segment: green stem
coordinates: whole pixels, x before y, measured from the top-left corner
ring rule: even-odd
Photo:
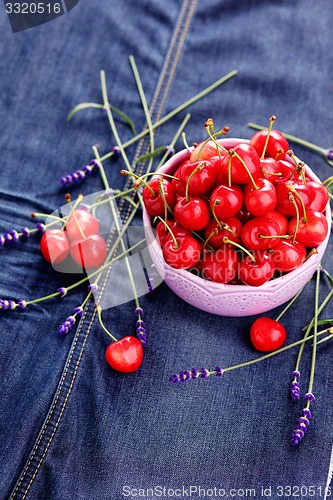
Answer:
[[[95,276],[102,273],[106,269],[115,262],[121,259],[126,255],[127,255],[145,242],[145,239],[143,239],[128,249],[125,252],[118,255],[112,259],[104,263],[100,268],[84,278],[73,284],[65,288],[70,291],[85,283]],[[60,292],[57,291],[53,293],[30,301],[26,301],[26,305],[36,304],[37,303],[48,300],[52,298],[60,296]]]
[[[97,305],[96,307],[97,309],[97,313],[100,324],[105,333],[109,336],[110,336],[113,341],[116,342],[118,341],[109,331],[105,326],[102,319],[102,309],[101,307]]]
[[[224,83],[236,75],[238,72],[237,70],[233,70],[203,90],[179,106],[156,122],[152,126],[154,130],[161,125],[165,123],[179,113],[197,101],[201,99]],[[139,140],[149,133],[149,129],[145,129],[145,130],[138,134],[122,145],[123,149],[127,147]],[[101,157],[102,162],[107,159],[113,156],[114,154],[112,151]]]
[[[260,362],[273,356],[281,353],[291,348],[295,347],[299,345],[303,345],[308,341],[314,338],[314,335],[307,337],[286,346],[255,359],[229,367],[223,369],[223,373],[229,371],[254,364]],[[328,329],[326,329],[319,332],[317,332],[317,336],[327,333]],[[211,370],[210,374],[214,374],[216,372]]]
[[[154,139],[154,134],[153,127],[150,114],[142,84],[138,70],[135,61],[134,57],[131,55],[129,59],[131,65],[135,80],[141,100],[142,105],[146,119],[149,132],[150,152],[153,153],[155,148]],[[149,160],[149,164],[148,167],[150,171],[153,161],[153,155]]]
[[[313,343],[312,354],[311,367],[310,376],[309,380],[308,393],[312,393],[314,377],[315,372],[316,356],[317,346],[318,324],[317,325],[318,318],[318,314],[319,306],[318,308],[319,296],[320,274],[320,270],[318,266],[316,277],[315,300],[314,323],[314,328]]]
[[[306,285],[305,285],[289,302],[287,305],[279,315],[276,319],[277,323],[278,322],[296,300],[303,291]]]
[[[328,294],[318,309],[317,315],[319,315],[326,306],[328,302],[329,302],[333,295],[333,288]],[[296,362],[295,369],[295,371],[299,371],[300,364],[304,348],[304,345],[301,345]],[[308,337],[310,332],[314,324],[315,318],[314,316],[308,326],[304,335],[304,339],[305,341]]]
[[[261,159],[264,159],[268,143],[270,134],[272,129],[273,124],[276,118],[275,116],[272,116],[269,121],[270,122],[269,125],[268,132],[265,141],[262,153],[261,155]]]
[[[139,307],[138,296],[133,276],[131,267],[127,256],[125,256],[125,262],[127,270],[128,275],[134,295],[135,300],[137,307]],[[94,145],[93,150],[97,161],[98,161],[100,168],[100,172],[103,182],[105,189],[110,189],[109,183],[105,173],[104,167],[100,162],[100,158],[97,147]],[[121,231],[119,220],[114,200],[110,200],[110,206],[113,219],[117,231],[119,235]],[[127,252],[126,251],[126,247],[122,236],[120,239],[120,243],[123,253]]]

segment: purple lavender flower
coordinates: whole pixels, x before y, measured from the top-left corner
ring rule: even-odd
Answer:
[[[22,239],[28,239],[30,235],[30,231],[29,228],[25,227],[22,227],[21,229]]]
[[[58,330],[58,331],[60,334],[61,335],[65,335],[69,333],[72,329],[74,324],[75,324],[76,320],[74,316],[69,316],[63,323],[59,325]]]
[[[44,233],[46,229],[45,224],[44,224],[40,222],[39,221],[36,225],[36,228],[39,232]]]
[[[298,371],[294,371],[293,370],[292,375],[294,378],[290,385],[290,393],[291,399],[292,401],[296,401],[300,400],[300,385],[298,379],[299,381],[300,376],[300,372]]]
[[[168,154],[169,157],[173,156],[175,153],[175,148],[173,146],[169,145],[167,146],[166,146],[163,152]]]
[[[199,378],[202,378],[207,379],[211,374],[216,373],[217,376],[221,376],[220,372],[222,375],[223,371],[220,367],[216,367],[215,371],[211,372],[206,368],[203,368],[200,370],[193,368],[190,370],[181,371],[178,373],[172,374],[169,379],[169,381],[174,383],[183,382],[190,380],[195,380]]]
[[[327,159],[332,160],[333,160],[333,149],[329,149],[327,150],[326,151],[326,155]]]
[[[88,286],[88,290],[92,292],[92,293],[96,293],[98,290],[98,285],[93,283]]]
[[[67,293],[67,288],[63,287],[58,288],[57,290],[60,294],[61,298],[65,297]]]
[[[291,445],[294,446],[298,445],[302,441],[307,430],[309,426],[312,415],[310,410],[307,406],[300,411],[300,416],[298,420],[297,425],[294,430],[291,437]],[[308,393],[304,396],[304,400],[308,403],[313,402],[315,398],[312,393]]]
[[[14,310],[18,305],[15,301],[8,299],[0,299],[0,310]]]

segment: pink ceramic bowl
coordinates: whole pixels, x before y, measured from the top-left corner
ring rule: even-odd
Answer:
[[[143,210],[143,219],[144,229],[150,255],[159,274],[168,286],[172,290],[182,299],[197,308],[215,314],[225,316],[248,316],[266,312],[288,301],[309,281],[316,270],[323,256],[329,240],[331,224],[331,210],[328,202],[325,213],[327,218],[329,230],[326,238],[317,248],[318,254],[313,255],[298,268],[280,277],[270,281],[259,287],[252,287],[245,285],[219,284],[199,277],[186,270],[178,270],[171,267],[164,261],[161,248],[155,237],[155,233],[151,224],[151,217]],[[187,150],[182,150],[171,158],[158,172],[172,174],[182,162],[188,158],[189,154]],[[241,142],[246,143],[250,142],[242,139],[223,139],[218,142],[228,149],[234,147]],[[321,182],[308,166],[305,166],[306,174],[315,181]]]

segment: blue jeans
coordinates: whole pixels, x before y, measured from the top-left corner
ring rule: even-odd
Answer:
[[[0,499],[112,499],[143,497],[221,497],[290,498],[288,487],[302,488],[302,498],[324,498],[332,444],[332,363],[330,342],[318,347],[314,389],[313,419],[304,441],[295,449],[288,444],[302,405],[289,402],[288,392],[297,354],[295,349],[255,365],[228,373],[221,379],[200,380],[174,385],[168,381],[170,374],[193,366],[213,369],[216,364],[226,367],[258,356],[249,341],[249,328],[254,318],[215,317],[189,306],[163,285],[141,299],[148,335],[144,361],[139,371],[131,375],[116,373],[105,362],[104,354],[109,341],[97,320],[93,301],[88,302],[81,320],[67,336],[58,335],[58,326],[84,298],[86,289],[33,305],[22,311],[1,311]],[[83,110],[66,123],[69,109],[83,101],[102,102],[99,80],[99,69],[105,69],[110,102],[130,116],[139,132],[146,122],[127,57],[134,54],[154,122],[232,69],[240,71],[236,77],[192,106],[186,134],[189,143],[205,139],[204,120],[213,116],[217,127],[230,126],[230,136],[250,138],[252,132],[246,125],[250,121],[266,125],[272,113],[279,117],[275,127],[328,148],[331,144],[332,62],[328,54],[332,45],[331,12],[328,2],[250,1],[184,0],[125,2],[83,2],[59,19],[13,35],[5,15],[0,18],[2,41],[0,48],[1,104],[0,234],[29,225],[31,212],[50,213],[63,203],[67,189],[58,184],[60,177],[90,162],[94,143],[104,155],[115,145],[104,110],[94,109]],[[1,247],[0,298],[32,300],[73,283],[72,277],[55,272],[41,257],[37,235],[25,241]],[[301,328],[313,318],[314,286],[311,282],[283,319],[290,343],[301,338]],[[134,301],[103,311],[103,321],[117,338],[135,333]],[[293,150],[324,179],[331,174],[331,169],[317,153],[296,145]],[[157,129],[156,146],[169,144],[186,111]],[[124,166],[120,160],[104,162],[108,178],[114,190],[123,188],[125,181],[118,173]],[[103,189],[98,173],[70,189],[73,197]],[[302,392],[306,392],[311,358],[308,346],[301,367]],[[147,140],[141,140],[126,150],[131,161],[146,152]],[[124,121],[116,118],[119,134],[124,143],[132,134]],[[332,244],[323,261],[332,272]],[[324,298],[330,287],[323,278],[319,299]],[[333,306],[330,302],[322,317],[332,318]],[[283,308],[268,313],[274,319]],[[184,148],[180,139],[176,149]]]

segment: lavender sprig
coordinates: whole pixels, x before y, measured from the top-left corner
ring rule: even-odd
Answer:
[[[307,406],[300,411],[300,416],[297,424],[292,434],[290,442],[292,446],[296,446],[302,441],[310,423],[310,418],[312,418],[311,412],[308,406]],[[311,401],[315,400],[313,394],[307,394],[303,397],[308,401],[311,399]]]
[[[90,164],[86,165],[72,173],[68,174],[64,176],[60,179],[60,183],[64,186],[67,186],[72,184],[75,183],[83,181],[86,177],[92,175],[93,171],[99,168],[99,164],[94,159],[92,160],[91,160]]]

